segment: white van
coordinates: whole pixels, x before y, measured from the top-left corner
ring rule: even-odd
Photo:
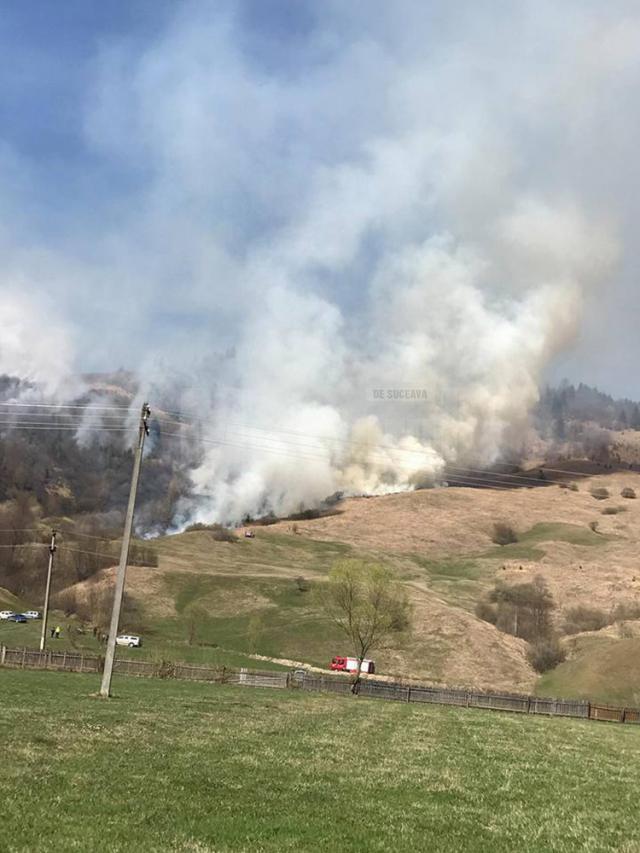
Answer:
[[[14,611],[8,610],[2,610],[4,611],[0,611],[0,619],[5,620],[10,619],[8,618],[14,615],[15,615]]]
[[[139,647],[142,645],[142,641],[141,637],[137,635],[132,635],[124,634],[116,637],[116,645],[124,646],[128,646],[130,648]]]

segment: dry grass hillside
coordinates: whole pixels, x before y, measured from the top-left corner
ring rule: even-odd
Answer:
[[[376,652],[379,671],[408,678],[506,690],[531,691],[539,678],[526,660],[527,644],[475,616],[475,606],[498,579],[520,583],[541,574],[548,583],[557,606],[554,617],[560,627],[567,608],[582,604],[609,612],[621,604],[640,606],[640,501],[621,497],[624,488],[640,488],[639,475],[632,471],[576,480],[577,490],[556,485],[508,490],[443,488],[380,497],[344,500],[335,514],[317,519],[253,527],[255,538],[245,538],[241,529],[235,543],[217,541],[210,531],[203,530],[155,539],[159,567],[129,569],[128,590],[142,611],[149,649],[183,658],[190,649],[222,648],[325,667],[332,655],[344,651],[346,645],[320,612],[312,592],[336,560],[353,554],[382,561],[390,565],[406,585],[412,604],[412,632],[398,637],[394,647]],[[580,661],[611,659],[611,643],[624,638],[624,654],[640,646],[636,623],[617,623],[594,633],[591,643],[580,643],[580,636],[565,639],[571,666],[571,690],[578,692]],[[518,532],[518,542],[500,547],[491,540],[495,522],[506,522]],[[110,571],[75,588],[77,595],[88,599],[112,579]],[[595,499],[593,489],[606,489],[609,496]],[[562,685],[555,679],[554,690],[562,693]]]

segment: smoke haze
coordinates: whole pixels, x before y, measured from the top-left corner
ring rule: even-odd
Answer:
[[[96,38],[78,70],[86,81],[77,95],[66,169],[74,197],[42,177],[41,158],[8,139],[0,152],[0,177],[7,177],[0,232],[4,258],[1,310],[0,372],[40,381],[52,395],[74,371],[135,367],[143,395],[198,416],[202,451],[193,474],[195,498],[183,506],[180,519],[237,521],[247,514],[294,512],[337,491],[377,493],[409,488],[438,477],[447,462],[486,464],[520,441],[540,383],[555,370],[593,367],[589,350],[619,321],[622,334],[630,322],[621,308],[635,285],[633,138],[640,113],[637,104],[640,14],[632,3],[495,3],[337,2],[163,4],[154,28]],[[393,394],[416,391],[412,402]],[[55,209],[55,228],[45,215]]]

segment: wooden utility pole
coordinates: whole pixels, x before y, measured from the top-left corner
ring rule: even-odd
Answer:
[[[140,416],[138,442],[135,453],[130,493],[124,529],[119,565],[117,573],[113,606],[102,681],[100,695],[106,698],[110,697],[112,675],[115,656],[116,640],[118,630],[125,583],[127,565],[132,531],[136,497],[145,438],[148,434],[148,420],[150,416],[150,409],[148,404],[144,402]]]
[[[40,650],[44,652],[46,645],[46,638],[48,618],[51,585],[54,556],[56,549],[56,531],[52,530],[50,543],[47,575],[46,582],[45,595],[42,618],[42,626],[40,642]]]

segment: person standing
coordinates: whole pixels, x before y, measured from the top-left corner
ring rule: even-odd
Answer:
[[[58,639],[60,638],[61,632],[60,626],[56,626],[55,631],[55,638]]]

